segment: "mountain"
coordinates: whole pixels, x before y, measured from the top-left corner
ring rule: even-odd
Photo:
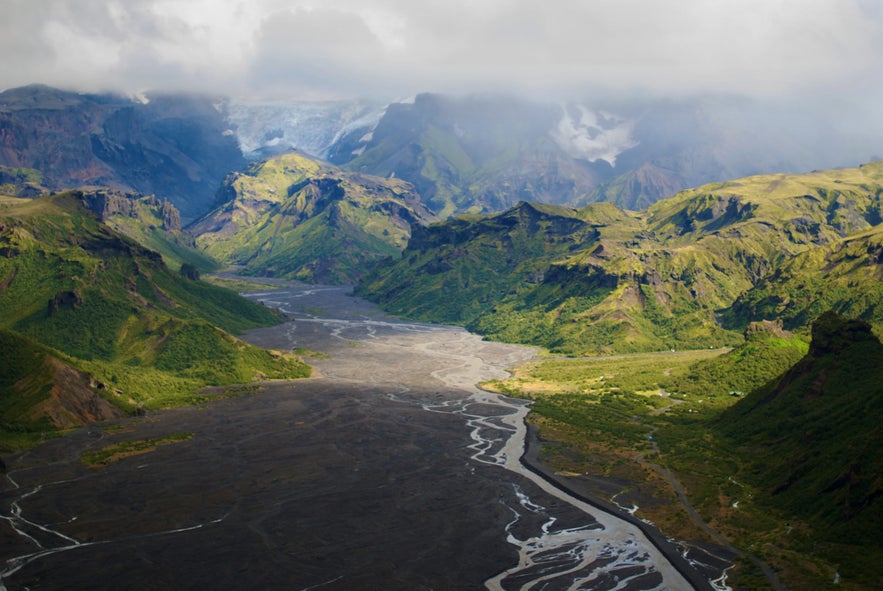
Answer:
[[[789,172],[854,165],[881,151],[880,139],[818,125],[812,113],[797,105],[779,105],[723,96],[668,100],[600,97],[594,100],[561,104],[526,101],[510,97],[421,94],[412,101],[389,104],[374,127],[362,126],[357,133],[342,134],[326,153],[329,160],[350,170],[388,177],[393,175],[413,183],[428,205],[442,217],[465,212],[474,213],[502,211],[524,200],[576,206],[608,200],[627,210],[641,210],[686,188],[756,174]]]
[[[201,399],[200,389],[208,385],[225,385],[248,382],[262,376],[297,377],[308,374],[308,368],[291,356],[267,352],[240,341],[231,334],[256,326],[266,326],[280,321],[280,316],[229,291],[200,282],[168,268],[159,255],[111,229],[86,207],[83,193],[72,192],[33,199],[0,198],[0,344],[3,348],[0,385],[1,446],[16,447],[15,437],[26,439],[46,431],[113,415],[120,409],[130,413],[141,407],[154,408]]]
[[[0,167],[39,170],[44,187],[57,191],[88,185],[104,186],[144,194],[153,194],[171,201],[187,220],[196,217],[211,208],[217,188],[228,172],[245,166],[245,162],[233,132],[227,124],[223,101],[207,97],[155,94],[138,100],[115,95],[81,94],[37,85],[0,92]]]
[[[827,310],[833,310],[845,316],[879,322],[883,315],[883,294],[878,286],[883,282],[883,228],[876,226],[866,232],[844,238],[794,257],[740,296],[726,312],[724,318],[730,325],[742,324],[753,319],[767,317],[781,318],[789,327],[805,326],[815,317]]]
[[[746,479],[762,488],[770,503],[808,521],[814,526],[816,543],[866,545],[880,548],[879,525],[883,516],[883,457],[879,452],[883,439],[879,420],[883,406],[883,347],[866,322],[847,319],[828,311],[812,323],[812,339],[808,355],[780,377],[754,391],[728,410],[719,421],[719,427],[750,466]]]
[[[421,94],[412,103],[391,103],[373,131],[360,137],[357,142],[332,147],[331,161],[350,170],[387,177],[395,176],[411,182],[430,207],[444,218],[455,212],[500,211],[522,200],[564,203],[596,186],[609,172],[609,163],[598,164],[573,157],[558,145],[550,133],[557,125],[561,110],[557,106],[525,103],[513,99],[461,98]]]
[[[120,233],[134,240],[141,245],[161,254],[165,263],[174,269],[180,269],[186,265],[197,271],[214,271],[219,267],[218,263],[199,249],[192,234],[183,230],[180,212],[167,200],[162,200],[152,195],[145,196],[102,188],[83,188],[75,192],[86,207],[96,215],[101,221]]]
[[[422,93],[413,99],[385,104],[369,100],[250,102],[225,98],[154,93],[133,98],[107,94],[81,94],[37,85],[0,92],[0,166],[10,171],[36,170],[41,180],[18,183],[25,196],[91,185],[156,196],[174,203],[188,223],[212,208],[216,190],[228,173],[244,169],[248,162],[296,150],[355,172],[409,181],[436,215],[503,211],[523,200],[577,206],[605,200],[636,212],[685,188],[754,174],[852,166],[883,150],[879,138],[820,124],[806,106],[763,103],[721,95],[674,100],[597,97],[578,102],[551,103],[500,96],[452,96]],[[0,185],[10,182],[0,172]]]
[[[412,229],[433,219],[409,184],[397,179],[386,179],[344,171],[297,153],[289,153],[255,164],[245,172],[232,175],[225,183],[219,195],[228,200],[188,229],[197,237],[197,244],[218,261],[242,267],[243,273],[299,279],[316,282],[347,283],[355,281],[368,266],[380,259],[398,256],[410,237]]]
[[[415,232],[401,260],[369,272],[356,291],[394,312],[427,320],[458,323],[493,338],[534,344],[570,354],[664,350],[672,348],[715,347],[739,343],[741,331],[752,321],[778,319],[782,310],[763,304],[763,294],[793,293],[794,311],[804,306],[807,312],[786,323],[790,329],[807,326],[817,305],[808,295],[824,294],[820,301],[837,303],[871,321],[883,323],[883,310],[875,304],[881,297],[873,238],[877,235],[883,191],[883,162],[852,169],[834,170],[797,175],[762,175],[690,189],[635,214],[606,203],[578,209],[523,203],[504,213],[487,216],[462,216]],[[836,272],[831,252],[837,253],[842,264]],[[827,289],[839,281],[840,290]]]

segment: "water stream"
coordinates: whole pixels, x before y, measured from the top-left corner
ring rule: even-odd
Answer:
[[[313,345],[310,334],[339,342],[338,358],[316,364],[324,375],[357,383],[382,384],[390,400],[422,408],[426,412],[460,415],[470,442],[468,446],[473,469],[501,470],[504,491],[499,500],[511,518],[498,535],[517,550],[517,562],[483,583],[489,591],[536,590],[688,590],[694,588],[637,526],[569,494],[520,463],[528,431],[524,420],[529,410],[527,403],[477,389],[477,382],[507,377],[506,368],[530,359],[535,352],[528,348],[493,344],[493,355],[482,339],[459,328],[400,321],[375,313],[361,301],[350,298],[333,306],[334,316],[323,317],[322,302],[346,297],[344,287],[310,288],[267,291],[248,296],[278,308],[294,319],[283,330],[284,345],[291,348]],[[24,501],[62,482],[47,482],[24,490],[7,474],[13,492],[0,517],[34,549],[8,559],[0,568],[0,591],[7,589],[2,583],[30,564],[52,554],[122,541],[111,539],[83,542],[60,531],[64,524],[42,524],[25,516]],[[144,537],[172,535],[221,523],[225,517],[192,525],[140,535]],[[404,348],[420,354],[409,358],[412,366],[395,368],[390,364]],[[432,397],[414,384],[436,383],[440,395]],[[343,585],[340,576],[313,587]],[[340,363],[340,355],[358,357],[358,361]],[[419,380],[409,381],[409,373],[423,372]]]
[[[471,439],[472,460],[482,464],[496,466],[532,483],[536,488],[583,514],[583,523],[559,525],[565,521],[528,495],[517,479],[513,479],[512,490],[517,501],[507,505],[513,516],[501,535],[518,550],[519,562],[484,583],[488,591],[533,590],[685,590],[694,588],[653,543],[634,525],[572,496],[522,465],[520,458],[524,452],[527,433],[525,418],[529,411],[528,403],[478,389],[477,382],[507,377],[506,367],[484,361],[480,354],[480,339],[460,329],[363,317],[328,319],[304,312],[303,308],[292,305],[293,301],[316,293],[294,291],[253,294],[254,298],[276,307],[299,322],[319,323],[327,328],[334,337],[351,342],[370,342],[373,347],[402,347],[396,336],[409,333],[435,333],[435,338],[408,344],[437,360],[445,360],[444,367],[432,371],[431,375],[449,389],[464,391],[464,398],[440,403],[415,401],[429,412],[455,413],[463,416]],[[408,389],[404,386],[401,391],[388,394],[391,399],[407,402],[400,394]],[[299,336],[295,327],[290,334],[295,347]],[[540,527],[525,527],[528,518]],[[521,361],[530,357],[524,348]]]

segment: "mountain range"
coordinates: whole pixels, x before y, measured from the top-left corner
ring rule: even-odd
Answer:
[[[577,209],[524,202],[502,213],[482,216],[463,216],[416,230],[400,261],[373,269],[356,292],[378,302],[392,312],[433,321],[457,323],[494,338],[540,345],[561,353],[580,354],[716,347],[733,344],[751,321],[781,319],[789,329],[806,328],[816,315],[830,308],[878,323],[883,322],[878,264],[883,180],[883,162],[852,169],[839,169],[800,175],[764,175],[702,186],[658,202],[642,212],[630,212],[604,202]]]
[[[813,337],[808,354],[780,376],[755,388],[720,417],[716,429],[745,460],[770,505],[828,530],[824,543],[848,544],[851,533],[872,545],[880,524],[879,433],[881,345],[872,332],[883,328],[883,162],[806,173],[746,174],[863,161],[854,154],[874,144],[859,141],[850,149],[836,132],[815,143],[785,115],[733,99],[621,102],[614,104],[546,104],[499,97],[449,97],[427,94],[387,105],[360,102],[277,105],[236,103],[210,97],[85,95],[34,85],[0,94],[0,450],[23,448],[50,432],[147,409],[205,400],[208,385],[230,386],[268,377],[304,377],[310,369],[293,355],[257,349],[232,336],[243,329],[280,322],[280,315],[199,279],[201,273],[232,265],[247,274],[356,285],[355,291],[397,314],[426,321],[461,324],[490,338],[531,344],[571,356],[733,346],[732,355],[702,362],[706,375],[722,375],[760,345],[742,335],[765,325]],[[769,367],[786,366],[806,350],[790,346],[787,355],[770,353]]]
[[[424,94],[402,101],[251,102],[221,97],[153,93],[131,97],[108,94],[85,94],[35,85],[0,92],[0,185],[13,184],[26,195],[95,185],[164,198],[176,206],[187,224],[216,207],[215,195],[229,172],[243,172],[250,163],[295,150],[349,171],[410,181],[431,213],[443,218],[458,213],[498,212],[524,201],[580,206],[605,200],[636,211],[689,187],[761,173],[792,172],[855,165],[883,152],[881,140],[821,123],[795,105],[778,105],[725,96],[711,96],[673,100],[598,97],[580,102],[529,101],[513,97]]]
[[[154,194],[173,203],[187,220],[196,217],[212,207],[218,186],[228,173],[246,164],[233,131],[228,126],[222,100],[207,97],[161,94],[133,98],[107,94],[83,94],[35,85],[0,92],[0,167],[35,170],[45,188],[56,191],[93,185],[146,194]]]

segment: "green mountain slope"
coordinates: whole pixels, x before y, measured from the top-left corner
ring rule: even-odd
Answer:
[[[263,351],[236,339],[231,333],[278,322],[280,318],[273,312],[224,289],[194,281],[168,269],[160,255],[113,231],[85,207],[82,193],[70,193],[32,200],[0,198],[0,326],[6,343],[28,343],[6,347],[11,354],[4,362],[20,369],[9,372],[0,397],[8,401],[24,394],[31,402],[14,412],[4,417],[22,427],[46,422],[61,427],[66,423],[36,410],[60,384],[52,375],[79,375],[74,381],[121,408],[157,407],[198,399],[197,391],[204,386],[249,382],[260,376],[295,377],[307,375],[309,369],[296,359]]]
[[[756,318],[774,317],[782,319],[788,327],[805,326],[815,317],[827,310],[833,310],[848,317],[859,318],[878,324],[883,323],[883,269],[880,264],[883,260],[883,228],[876,227],[863,233],[836,241],[795,256],[736,299],[724,316],[725,321],[734,326],[746,323]]]
[[[748,305],[766,294],[786,293],[783,281],[793,274],[795,286],[817,285],[812,295],[793,287],[794,301],[808,309],[787,325],[791,328],[806,326],[821,305],[807,297],[828,290],[819,300],[827,305],[838,292],[845,310],[877,320],[876,303],[882,291],[876,275],[873,235],[882,218],[883,162],[852,169],[816,172],[804,175],[767,175],[708,185],[683,192],[640,213],[628,214],[608,204],[596,204],[580,210],[522,205],[497,216],[454,219],[415,235],[401,260],[368,275],[358,292],[381,303],[394,312],[431,320],[462,323],[469,328],[498,339],[536,344],[564,353],[626,352],[720,346],[739,343],[740,333],[750,321],[779,318],[780,310]],[[522,214],[531,208],[535,228],[558,228],[554,234],[530,230],[522,237],[522,225],[497,223]],[[831,291],[835,255],[823,256],[825,252],[841,252],[841,291]],[[562,225],[558,219],[581,220],[583,224]],[[731,312],[726,312],[741,296],[746,302]],[[854,259],[863,248],[868,253],[859,265]],[[485,290],[470,289],[470,283],[489,287]]]
[[[346,283],[355,281],[366,267],[380,259],[399,255],[409,239],[412,226],[424,223],[432,218],[410,186],[402,181],[345,172],[292,152],[255,165],[245,173],[232,176],[221,191],[228,201],[189,228],[197,237],[197,242],[209,255],[224,263],[242,266],[245,273],[300,279],[317,282]]]
[[[201,271],[210,272],[216,270],[219,266],[217,262],[197,247],[195,240],[192,235],[183,231],[180,214],[176,207],[166,200],[161,200],[152,195],[145,196],[117,191],[106,188],[85,188],[78,191],[84,204],[106,224],[118,232],[127,236],[142,245],[161,254],[166,264],[175,270],[187,265]]]
[[[728,410],[720,420],[720,428],[748,462],[750,468],[743,478],[762,488],[771,505],[807,521],[813,526],[815,543],[826,553],[838,555],[846,576],[867,578],[868,573],[848,572],[852,569],[862,569],[863,552],[845,551],[842,544],[867,547],[867,558],[883,554],[879,539],[880,525],[883,521],[883,430],[879,424],[883,412],[883,347],[866,322],[845,319],[830,311],[822,315],[812,324],[812,341],[808,355],[782,376],[753,392]],[[880,582],[878,562],[876,581]]]

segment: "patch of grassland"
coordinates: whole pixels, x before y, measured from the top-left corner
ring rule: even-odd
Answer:
[[[126,441],[113,444],[96,451],[87,452],[82,455],[83,464],[93,467],[103,467],[120,460],[137,455],[141,455],[155,451],[158,447],[168,445],[180,443],[191,440],[194,434],[190,432],[184,432],[167,435],[163,437],[147,439]]]
[[[330,358],[328,354],[322,352],[311,350],[307,348],[303,347],[297,347],[291,351],[292,353],[301,357],[309,358],[326,360]]]

